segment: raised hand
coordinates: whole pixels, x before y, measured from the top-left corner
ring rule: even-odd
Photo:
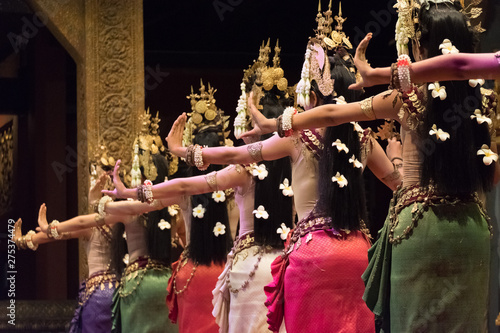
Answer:
[[[103,190],[101,191],[103,194],[118,198],[127,198],[126,193],[128,189],[125,186],[122,182],[119,176],[119,169],[121,162],[121,160],[117,160],[113,172],[113,181],[115,188],[115,189],[111,191],[109,190]]]
[[[20,218],[15,222],[14,227],[13,237],[12,241],[13,241],[17,244],[18,244],[18,240],[22,237],[22,219]]]
[[[276,123],[275,119],[268,119],[258,110],[253,101],[253,92],[251,92],[248,99],[248,105],[250,109],[253,121],[253,125],[254,125],[253,129],[249,131],[242,134],[241,137],[242,138],[254,136],[262,136],[260,135],[271,133],[277,130]]]
[[[361,76],[361,80],[358,82],[349,86],[349,89],[355,90],[359,90],[365,87],[369,87],[376,84],[371,80],[370,76],[373,70],[369,64],[366,58],[366,50],[372,37],[372,33],[368,33],[365,37],[359,44],[356,50],[354,59],[354,63],[358,71]]]
[[[391,163],[394,158],[402,158],[402,145],[400,141],[395,137],[388,139],[388,144],[386,148],[386,153],[388,157],[391,161]]]
[[[47,209],[45,203],[44,203],[40,206],[38,218],[38,223],[39,227],[36,228],[37,231],[42,231],[40,232],[46,233],[48,229],[48,223],[46,217],[46,213]]]
[[[99,177],[95,184],[89,191],[88,201],[91,203],[97,201],[101,198],[102,194],[101,192],[103,189],[109,177],[107,173],[103,172]]]
[[[176,120],[172,126],[168,135],[166,139],[170,152],[175,155],[180,157],[184,157],[185,152],[185,148],[182,147],[182,143],[185,124],[187,118],[186,113],[182,113]]]

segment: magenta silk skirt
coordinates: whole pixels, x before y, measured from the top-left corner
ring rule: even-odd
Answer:
[[[272,265],[273,282],[265,288],[268,299],[266,303],[269,309],[268,320],[271,330],[276,331],[281,323],[282,316],[284,316],[287,333],[301,332],[375,332],[374,315],[367,307],[362,298],[364,291],[364,283],[361,277],[368,264],[367,252],[370,247],[369,242],[361,232],[357,231],[348,233],[319,230],[311,233],[301,238],[300,246],[295,245],[294,249],[289,254],[287,258],[278,257]]]

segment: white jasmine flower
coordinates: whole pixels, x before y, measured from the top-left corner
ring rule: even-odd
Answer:
[[[337,104],[347,104],[347,103],[344,97],[343,96],[339,96],[339,97],[333,99],[335,100]]]
[[[352,163],[353,164],[355,168],[362,168],[363,166],[363,164],[361,162],[356,159],[355,155],[351,155],[353,156],[349,159],[349,163]]]
[[[268,172],[265,165],[263,164],[259,164],[261,165],[255,166],[252,170],[253,177],[254,176],[256,176],[261,180],[265,179],[268,175]]]
[[[282,192],[284,196],[288,196],[290,197],[294,195],[292,188],[289,184],[289,181],[286,177],[281,185],[280,183],[279,189],[283,191]]]
[[[122,236],[126,241],[127,239],[127,237],[126,232],[123,232]]]
[[[252,213],[256,216],[254,217],[261,219],[259,218],[268,219],[269,215],[265,209],[264,206],[260,205],[257,209],[258,210],[253,210],[253,212]]]
[[[170,205],[172,206],[168,206],[168,211],[171,216],[174,216],[178,214],[178,210],[176,205]]]
[[[126,266],[127,265],[129,264],[129,255],[128,253],[124,255],[123,259],[122,259]]]
[[[450,134],[442,130],[437,128],[436,124],[433,124],[432,128],[429,132],[429,135],[435,135],[437,139],[444,142],[445,141],[450,138]]]
[[[225,195],[224,191],[216,191],[212,193],[212,198],[213,198],[215,202],[224,202],[226,198]]]
[[[482,115],[481,111],[478,109],[476,109],[473,115],[470,116],[471,119],[477,119],[475,120],[479,123],[477,124],[481,124],[485,122],[489,125],[492,125],[492,120],[488,117],[484,115]]]
[[[348,182],[346,178],[338,172],[337,172],[335,176],[333,177],[332,178],[332,182],[337,183],[340,188],[344,188],[343,187],[348,185]]]
[[[349,122],[354,126],[354,130],[360,133],[364,133],[364,129],[360,126],[358,122]]]
[[[221,223],[222,222],[217,222],[213,229],[213,232],[216,237],[218,237],[220,235],[224,235],[225,233],[226,226]]]
[[[442,44],[440,44],[439,48],[442,52],[443,55],[450,54],[455,54],[459,53],[459,50],[453,45],[449,39],[444,39]]]
[[[277,229],[277,233],[280,234],[280,238],[283,240],[286,240],[289,233],[290,232],[290,228],[289,228],[283,223],[282,223],[280,228]]]
[[[439,82],[435,82],[428,85],[428,90],[432,90],[432,97],[435,98],[439,97],[442,100],[446,99],[447,95],[445,86],[440,86]]]
[[[348,147],[338,139],[336,141],[332,143],[332,146],[336,147],[338,150],[338,152],[343,151],[346,153],[350,152],[349,151]]]
[[[158,224],[158,227],[162,230],[167,229],[171,229],[171,224],[163,219],[162,218]]]
[[[484,144],[483,144],[480,150],[477,151],[477,155],[484,155],[483,159],[483,163],[486,165],[491,165],[495,160],[495,162],[498,161],[498,154],[489,149],[488,145]]]
[[[204,217],[205,209],[205,207],[204,209],[200,203],[199,205],[194,208],[193,209],[193,216],[200,219]]]
[[[474,88],[479,84],[480,86],[484,85],[485,81],[484,79],[471,79],[468,81],[470,86]]]

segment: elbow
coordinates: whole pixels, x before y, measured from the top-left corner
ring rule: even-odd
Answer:
[[[181,181],[179,185],[179,190],[177,194],[180,196],[184,196],[189,195],[189,190],[190,186],[185,182]]]
[[[227,149],[219,156],[221,157],[221,161],[225,162],[225,164],[237,164],[240,162],[238,158],[237,150],[235,149]]]
[[[466,74],[466,71],[468,66],[467,61],[464,60],[461,56],[457,54],[452,54],[454,55],[450,55],[451,59],[449,59],[453,73],[451,74],[458,80],[464,80],[468,78]]]
[[[337,118],[336,117],[334,112],[330,112],[319,118],[321,119],[323,124],[325,124],[325,126],[331,127],[340,125]]]

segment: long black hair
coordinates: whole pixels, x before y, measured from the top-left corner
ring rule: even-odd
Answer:
[[[158,223],[163,219],[170,223],[171,217],[167,208],[150,212],[139,217],[140,220],[144,222],[146,229],[146,241],[149,258],[162,262],[168,266],[172,263],[171,252],[171,234],[170,229],[160,229]],[[125,227],[122,223],[118,223],[113,228],[111,246],[112,246],[111,267],[120,279],[125,266],[123,259],[128,250],[126,241],[123,235],[125,231]],[[163,155],[159,153],[152,156],[152,160],[157,170],[157,176],[152,182],[156,184],[163,182],[168,175],[168,159]]]
[[[474,88],[470,87],[467,81],[447,81],[440,82],[440,86],[446,86],[447,99],[433,98],[430,91],[426,92],[427,100],[422,124],[419,131],[421,142],[420,151],[422,160],[421,179],[421,185],[425,186],[434,183],[438,191],[449,194],[464,194],[476,191],[486,191],[491,187],[494,170],[494,164],[487,166],[482,162],[482,156],[477,156],[477,152],[484,143],[490,146],[491,142],[487,123],[479,125],[476,120],[470,118],[476,109],[481,109],[481,99],[479,87]],[[422,48],[426,50],[429,58],[440,55],[439,47],[444,39],[449,39],[460,52],[473,53],[476,40],[475,35],[468,25],[466,17],[458,11],[461,5],[457,0],[454,5],[450,4],[431,4],[428,10],[423,7],[420,12],[420,24],[418,28],[421,33],[420,43]],[[450,138],[443,142],[428,134],[433,125],[450,134]]]
[[[164,208],[160,210],[149,212],[146,217],[147,243],[148,251],[150,258],[161,261],[168,265],[172,262],[171,253],[171,229],[164,228],[163,230],[159,228],[158,224],[161,220],[165,220],[166,222],[171,223],[171,217],[168,211],[168,208]],[[155,184],[163,183],[168,175],[168,159],[162,154],[159,153],[152,156],[153,162],[157,171],[157,175],[156,179],[152,181]]]
[[[357,168],[348,160],[353,156],[361,163],[361,146],[359,137],[357,132],[352,124],[349,123],[327,128],[324,135],[324,147],[319,164],[319,197],[316,208],[316,212],[331,218],[334,229],[360,230],[360,220],[366,221],[366,209],[363,176],[361,168]],[[343,96],[348,103],[358,101],[361,93],[346,88],[351,84],[356,82],[353,63],[350,57],[344,49],[340,49],[334,55],[329,57],[331,68],[331,75],[334,80],[334,90],[338,96]],[[344,176],[348,182],[347,186],[341,188],[331,180],[337,172]],[[334,102],[331,96],[324,97],[319,91],[316,84],[311,86],[317,96],[323,97],[322,103]],[[338,139],[347,146],[349,152],[340,151],[331,144]]]
[[[254,217],[254,236],[256,244],[276,248],[284,248],[284,243],[277,231],[283,222],[289,228],[293,228],[293,216],[292,212],[293,204],[293,198],[283,194],[279,188],[286,178],[292,185],[291,168],[291,164],[289,156],[273,161],[262,161],[257,164],[264,164],[268,173],[267,177],[262,180],[255,176],[255,209],[262,205],[269,214],[269,218],[265,219]],[[263,107],[262,112],[267,118],[276,118],[283,113],[284,109],[289,106],[293,106],[293,99],[287,97],[285,92],[280,91],[275,86],[269,91],[264,91],[264,95],[261,99],[260,103]],[[261,140],[265,139],[269,136],[262,136]]]
[[[203,218],[194,217],[191,213],[191,220],[190,241],[187,250],[187,256],[198,264],[209,265],[212,263],[220,264],[224,264],[232,243],[227,210],[226,202],[216,202],[212,197],[212,193],[196,195],[191,196],[191,204],[193,208],[201,204],[205,211]],[[222,128],[214,127],[196,133],[192,144],[198,144],[202,146],[214,147],[219,146],[223,140],[220,136],[222,132]],[[207,174],[213,171],[220,170],[222,167],[218,165],[210,165],[206,171],[201,171],[194,167],[190,168],[190,172],[192,176]],[[226,227],[224,235],[215,236],[213,230],[218,221]]]

